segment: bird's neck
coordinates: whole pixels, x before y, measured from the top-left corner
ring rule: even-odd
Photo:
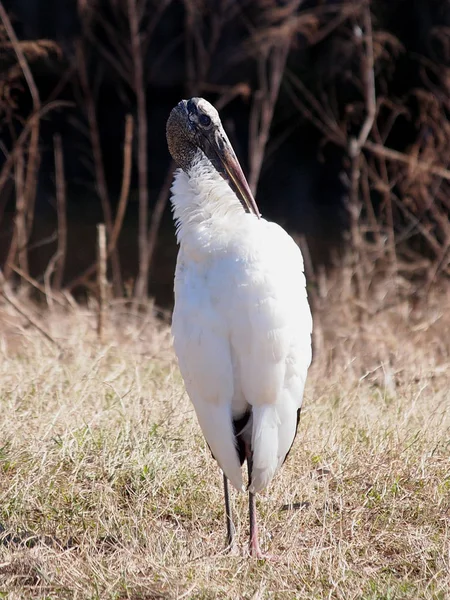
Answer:
[[[199,149],[186,171],[180,169],[176,171],[173,185],[171,189],[172,193],[171,199],[174,217],[177,227],[177,236],[178,242],[188,241],[191,237],[208,235],[213,236],[246,214],[240,202],[228,184],[216,170],[206,156]]]

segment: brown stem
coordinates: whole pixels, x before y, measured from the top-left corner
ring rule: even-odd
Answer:
[[[47,296],[50,296],[52,301],[56,302],[62,306],[67,308],[67,299],[63,299],[63,296],[54,294],[48,290],[35,279],[23,271],[15,265],[10,266],[14,272],[24,279],[24,280],[43,294]]]
[[[21,182],[20,202],[22,213],[20,216],[20,234],[21,238],[18,243],[22,251],[26,253],[26,239],[31,233],[34,211],[34,207],[37,184],[37,175],[40,160],[39,147],[40,119],[35,119],[31,127],[31,136],[28,151],[28,159],[26,169],[24,182]],[[28,86],[32,98],[33,110],[35,114],[39,113],[41,109],[41,104],[39,92],[28,64],[8,15],[0,0],[0,18],[7,33]],[[27,272],[28,268],[27,260],[23,253],[20,259],[22,268]],[[26,226],[22,231],[22,219],[24,219]],[[11,262],[14,262],[14,256],[10,256]]]
[[[27,320],[29,324],[38,330],[45,338],[56,346],[60,350],[64,350],[61,346],[42,325],[39,324],[37,320],[24,309],[17,299],[12,294],[2,272],[0,270],[0,294],[16,311],[19,314]]]
[[[24,272],[28,273],[27,241],[26,228],[26,201],[24,189],[24,163],[23,154],[21,153],[16,155],[15,170],[15,181],[16,209],[14,221],[14,229],[12,238],[5,263],[4,274],[6,280],[9,280],[14,262],[17,254],[18,254],[19,263]]]
[[[362,149],[372,129],[376,114],[376,105],[373,44],[370,5],[367,1],[364,12],[364,48],[362,61],[366,112],[366,117],[357,138],[350,138],[348,150],[351,160],[350,183],[348,202],[348,209],[350,217],[350,228],[353,248],[358,252],[354,265],[355,271],[358,300],[366,304],[367,294],[367,278],[364,273],[367,268],[367,256],[363,255],[364,247],[360,226],[361,203],[359,196],[362,160]],[[359,318],[363,319],[365,313],[360,311]]]
[[[132,115],[128,114],[126,117],[125,128],[123,167],[123,171],[121,189],[116,217],[110,242],[108,246],[108,254],[116,247],[117,242],[122,226],[128,200],[131,181],[132,159],[132,148],[134,121]]]
[[[101,204],[108,237],[112,236],[113,221],[112,220],[112,213],[104,168],[103,158],[96,109],[91,87],[89,81],[83,44],[81,40],[77,43],[77,62],[80,79],[86,103],[86,108],[96,177],[96,185]],[[114,248],[111,257],[112,276],[115,295],[121,295],[122,287],[120,262],[117,250]]]
[[[372,26],[369,1],[367,3],[364,12],[364,46],[365,44],[363,63],[363,74],[365,95],[366,117],[357,139],[350,139],[350,155],[355,156],[360,153],[372,129],[376,115],[376,97],[374,67],[374,60]]]
[[[27,245],[26,209],[27,207],[26,200],[24,174],[25,167],[24,162],[23,155],[19,154],[17,158],[15,171],[16,189],[16,225],[18,245],[18,254],[19,264],[22,270],[27,273],[29,272],[28,266]]]
[[[175,166],[173,162],[172,162],[167,172],[164,183],[160,191],[156,202],[152,212],[150,226],[148,234],[148,242],[147,249],[148,255],[147,259],[150,270],[150,267],[155,249],[162,217],[169,197]]]
[[[133,121],[132,115],[127,115],[125,128],[124,151],[124,163],[121,190],[118,207],[112,234],[108,244],[107,254],[108,258],[116,246],[117,242],[122,226],[128,200],[131,180],[132,160]],[[66,290],[72,290],[80,285],[87,283],[88,278],[96,272],[98,266],[97,262],[93,264],[66,286]]]
[[[29,117],[24,125],[22,130],[8,156],[3,165],[0,175],[0,196],[5,185],[9,180],[10,172],[18,155],[23,151],[23,147],[35,125],[35,121],[40,119],[53,109],[57,108],[73,106],[72,102],[58,100],[50,102],[41,108],[38,112],[34,113]]]
[[[28,85],[32,97],[34,110],[38,111],[40,107],[40,100],[39,93],[27,61],[23,52],[8,15],[3,6],[3,4],[0,0],[0,18],[4,26],[18,60],[20,66]]]
[[[28,149],[28,157],[26,173],[25,186],[26,219],[27,233],[28,239],[31,235],[34,217],[34,213],[37,185],[37,180],[40,161],[39,143],[40,129],[40,120],[36,120],[34,125],[31,130],[30,142]]]
[[[251,191],[255,194],[262,167],[266,147],[269,137],[271,124],[290,47],[290,39],[286,39],[282,46],[271,49],[265,59],[261,58],[259,66],[259,84],[260,88],[255,95],[250,122],[249,159],[250,166],[249,173],[249,184]],[[270,68],[270,81],[267,81],[266,69]]]
[[[138,154],[139,202],[138,244],[139,248],[139,269],[134,296],[141,300],[147,297],[148,285],[149,260],[147,235],[148,225],[148,184],[147,161],[147,124],[145,83],[143,69],[143,60],[140,39],[140,25],[138,13],[137,0],[127,0],[131,45],[131,53],[133,61],[133,85],[137,103]]]
[[[100,224],[97,226],[98,238],[98,266],[97,270],[98,292],[98,299],[99,303],[98,308],[98,314],[97,333],[101,342],[103,342],[107,297],[107,265],[106,242],[106,233],[104,224]]]
[[[58,229],[57,260],[53,285],[56,290],[60,291],[62,283],[64,271],[67,245],[67,225],[66,202],[66,191],[62,143],[60,134],[54,134],[54,141],[55,180],[57,211]]]
[[[418,160],[411,156],[376,143],[366,141],[364,144],[364,148],[379,156],[382,156],[391,160],[403,163],[410,166],[411,169],[415,169],[420,172],[429,172],[446,180],[450,181],[450,170],[442,167],[436,166],[431,163]]]

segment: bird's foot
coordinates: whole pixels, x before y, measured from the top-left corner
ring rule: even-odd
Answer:
[[[266,557],[259,547],[259,546],[255,548],[255,547],[250,546],[249,551],[249,553],[252,558],[261,559],[265,559]]]
[[[276,561],[277,557],[273,555],[268,553],[264,553],[261,549],[257,540],[251,540],[249,546],[249,553],[251,557],[260,560]]]
[[[253,550],[249,549],[249,553],[251,557],[256,559],[257,560],[262,560],[272,562],[277,562],[280,558],[270,553],[265,553],[261,551],[262,550],[258,548],[257,550]]]

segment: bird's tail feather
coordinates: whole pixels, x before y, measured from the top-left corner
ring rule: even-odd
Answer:
[[[238,491],[244,491],[241,467],[239,459],[238,451],[236,447],[231,412],[228,406],[222,405],[213,405],[197,401],[195,405],[198,420],[206,440],[214,457],[226,476]]]
[[[276,405],[253,406],[252,456],[253,466],[249,491],[253,493],[260,491],[268,485],[273,477],[278,467],[280,462],[278,454],[279,446],[279,439],[278,441],[280,420]]]

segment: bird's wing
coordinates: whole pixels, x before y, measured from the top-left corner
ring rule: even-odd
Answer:
[[[252,406],[253,422],[251,440],[253,456],[252,491],[258,491],[266,486],[284,460],[295,436],[298,410],[301,406],[304,386],[311,357],[311,343],[312,321],[306,291],[302,256],[299,248],[288,234],[280,227],[268,222],[260,229],[264,242],[252,244],[259,248],[258,255],[249,259],[245,278],[237,283],[232,317],[236,320],[232,338],[232,352],[237,354],[240,373],[239,381],[246,399]]]
[[[302,256],[300,250],[291,237],[278,225],[265,222],[265,227],[255,230],[261,239],[249,240],[249,246],[258,248],[258,252],[248,257],[244,268],[236,272],[229,317],[232,333],[231,337],[232,351],[238,355],[241,372],[240,382],[247,401],[254,406],[276,403],[287,383],[295,385],[299,377],[304,379],[311,360],[311,344],[312,318],[307,298]],[[299,396],[297,408],[302,404]]]
[[[227,477],[238,490],[243,490],[242,474],[233,430],[231,408],[234,384],[229,339],[224,319],[211,303],[210,291],[201,275],[184,263],[182,250],[180,250],[175,281],[175,295],[176,299],[172,324],[175,351],[188,394],[194,406],[200,426],[212,453]]]

